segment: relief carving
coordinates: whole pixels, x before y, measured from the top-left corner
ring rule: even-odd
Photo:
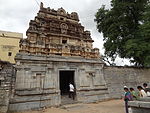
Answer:
[[[59,8],[57,12],[58,14],[62,15],[66,15],[66,12],[63,8]]]
[[[67,24],[63,23],[60,25],[61,31],[62,34],[67,34],[68,26]]]
[[[86,58],[93,58],[100,59],[99,50],[92,47],[93,41],[92,39],[89,31],[84,31],[84,26],[82,26],[79,22],[79,18],[77,13],[72,11],[71,15],[62,8],[60,8],[57,10],[52,9],[43,7],[43,3],[41,3],[40,8],[40,10],[34,20],[30,20],[29,27],[26,33],[27,35],[27,39],[22,39],[20,42],[20,50],[19,52],[34,54],[52,55],[67,56],[76,56]]]

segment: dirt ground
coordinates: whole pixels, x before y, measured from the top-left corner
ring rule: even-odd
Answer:
[[[18,113],[125,113],[124,110],[124,101],[122,100],[111,100],[109,101],[101,102],[97,103],[85,104],[75,104],[65,105],[57,108],[51,107],[53,108],[49,108],[42,110],[38,111],[34,111],[20,112]]]

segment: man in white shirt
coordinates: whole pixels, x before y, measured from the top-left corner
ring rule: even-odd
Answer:
[[[147,97],[147,95],[145,91],[143,90],[142,86],[137,86],[138,91],[139,89],[139,93],[140,95],[138,96],[143,97]]]
[[[73,85],[74,84],[69,83],[69,98],[73,98],[74,101],[75,95],[75,89]]]
[[[144,90],[147,94],[148,97],[150,97],[150,89],[147,84],[148,83],[143,83]]]

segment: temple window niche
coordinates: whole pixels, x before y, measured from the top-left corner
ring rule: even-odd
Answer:
[[[64,18],[60,17],[60,20],[64,20]]]
[[[12,56],[12,52],[8,52],[8,56]]]
[[[62,44],[67,44],[67,40],[65,39],[63,39],[62,42]]]

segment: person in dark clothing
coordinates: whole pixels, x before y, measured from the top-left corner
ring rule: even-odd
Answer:
[[[132,100],[132,96],[128,88],[126,86],[124,89],[125,92],[124,97],[125,105],[125,109],[126,113],[129,113],[128,108],[128,101],[131,101]]]

